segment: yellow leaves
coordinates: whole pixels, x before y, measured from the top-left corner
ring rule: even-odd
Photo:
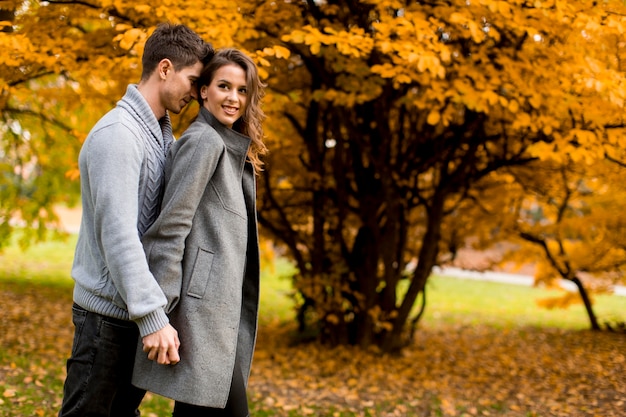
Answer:
[[[498,13],[503,16],[501,17],[507,18],[511,18],[512,16],[512,9],[510,5],[507,1],[493,1],[489,3],[489,8],[492,12],[497,13]]]
[[[596,133],[587,130],[577,129],[571,129],[570,133],[572,137],[576,138],[577,142],[582,146],[587,146],[591,144],[596,141],[597,137]]]
[[[571,129],[566,135],[562,135],[554,131],[559,125],[557,120],[548,116],[539,116],[532,124],[530,118],[526,113],[522,113],[513,126],[518,129],[523,125],[535,132],[540,128],[546,135],[551,135],[553,139],[552,143],[539,142],[535,143],[529,147],[530,154],[543,160],[551,160],[559,162],[571,160],[572,162],[590,164],[604,158],[604,148],[601,146],[599,133],[593,131],[581,129]],[[523,117],[525,123],[520,123]]]
[[[427,70],[435,77],[442,79],[446,78],[445,77],[445,68],[441,65],[441,61],[436,56],[420,56],[418,61],[417,68],[419,72],[424,72]]]
[[[310,33],[304,35],[304,42],[305,44],[310,46],[310,50],[313,55],[318,55],[321,49],[321,42],[319,39],[319,37],[314,34]]]
[[[362,103],[372,99],[372,97],[379,93],[381,87],[367,83],[368,88],[362,88],[354,92],[351,91],[347,92],[335,89],[318,90],[313,92],[312,98],[317,101],[326,101],[331,102],[338,106],[352,107],[356,104]]]
[[[263,53],[268,56],[275,56],[278,58],[282,58],[286,59],[290,57],[290,53],[289,49],[279,45],[276,45],[271,47],[267,47],[263,49]]]
[[[573,162],[582,162],[589,164],[604,158],[604,151],[595,133],[591,131],[577,130],[575,129],[564,135],[554,129],[559,128],[559,122],[555,119],[548,116],[540,116],[527,126],[532,132],[536,132],[540,130],[547,135],[551,135],[552,143],[539,142],[535,143],[529,147],[530,154],[543,160],[552,160],[558,162],[563,162],[569,160]],[[514,125],[514,127],[519,127],[519,125]]]
[[[393,78],[401,69],[388,63],[386,63],[381,65],[379,64],[371,66],[371,72],[379,75],[383,78]]]
[[[142,13],[149,13],[152,9],[153,8],[149,5],[143,4],[141,5],[135,5],[134,8],[137,12]]]
[[[21,34],[0,32],[0,65],[5,65],[9,67],[19,67],[25,65],[29,65],[30,62],[34,62],[40,65],[53,65],[56,60],[56,57],[40,52],[27,35]]]
[[[323,36],[320,32],[310,26],[306,26],[301,30],[295,30],[288,34],[282,36],[281,40],[285,42],[291,42],[297,44],[304,44],[310,46],[310,50],[312,54],[316,55],[319,53],[321,46],[321,41],[318,39]]]
[[[42,284],[35,284],[37,295],[21,288],[13,283],[0,280],[0,291],[7,300],[6,307],[0,313],[0,320],[3,324],[3,331],[0,335],[0,344],[3,350],[4,359],[0,364],[0,415],[21,415],[36,416],[53,415],[60,401],[63,364],[70,350],[72,337],[71,312],[71,296],[67,292],[68,287],[64,284],[55,290]],[[3,268],[5,276],[12,269]],[[7,265],[5,258],[3,266]],[[39,266],[45,269],[46,265]]]
[[[457,24],[463,27],[469,31],[471,39],[477,43],[482,43],[486,39],[486,35],[481,26],[475,21],[466,17],[463,13],[455,12],[450,15],[449,21],[452,23]]]
[[[530,127],[532,125],[532,121],[530,115],[527,113],[518,113],[512,125],[512,128],[516,130],[523,130]]]
[[[512,113],[517,113],[519,109],[519,103],[515,100],[511,100],[508,104],[508,110]]]
[[[464,24],[467,20],[467,18],[462,14],[458,12],[454,12],[450,15],[449,19],[450,23],[460,24]]]
[[[419,55],[413,52],[403,51],[398,53],[398,58],[394,64],[388,63],[374,65],[369,69],[372,73],[377,74],[386,79],[393,79],[395,83],[402,84],[408,84],[417,82],[419,73],[429,72],[432,77],[441,79],[445,78],[446,71],[439,58],[432,55]]]
[[[403,84],[408,84],[416,82],[413,72],[409,69],[405,68],[399,65],[392,65],[387,63],[380,65],[373,65],[370,69],[371,73],[379,75],[382,79],[391,79],[394,81],[394,85]]]
[[[504,328],[492,329],[476,323],[471,325],[427,326],[420,328],[416,345],[407,347],[398,355],[385,355],[354,347],[330,348],[321,344],[311,343],[287,346],[287,330],[276,327],[261,329],[251,372],[249,390],[252,403],[261,407],[256,414],[307,416],[312,407],[318,415],[349,416],[425,416],[431,414],[446,416],[491,416],[546,415],[562,417],[577,415],[577,411],[589,405],[589,396],[572,394],[583,389],[590,390],[601,381],[604,388],[594,409],[598,415],[615,416],[625,366],[623,354],[626,344],[621,335],[529,328]],[[567,397],[574,399],[570,410],[564,410]],[[511,390],[511,379],[520,382],[515,390]],[[560,408],[550,409],[556,403]],[[569,354],[562,356],[564,348]]]
[[[527,100],[530,105],[536,110],[540,109],[542,103],[542,99],[540,95],[536,93],[533,93]]]
[[[626,149],[626,133],[622,130],[615,130],[611,129],[606,132],[606,136],[608,143],[611,147],[615,147],[623,149]]]
[[[574,304],[580,304],[582,301],[580,295],[576,292],[567,292],[560,296],[539,299],[535,302],[538,306],[549,309],[564,309]]]
[[[430,125],[437,125],[439,122],[441,117],[439,112],[435,110],[433,110],[428,114],[427,119],[427,123]]]
[[[71,181],[75,181],[79,179],[80,177],[80,172],[77,166],[67,170],[65,177]]]
[[[334,43],[340,53],[344,55],[359,58],[365,56],[371,52],[374,42],[370,36],[366,35],[364,29],[357,27],[353,27],[348,31],[337,31],[330,27],[326,27],[325,32],[336,37]],[[328,44],[334,44],[332,43],[325,43]]]
[[[413,82],[415,80],[408,75],[406,74],[399,74],[395,77],[394,78],[395,84],[409,84]]]
[[[265,67],[271,67],[271,62],[264,57],[270,56],[274,56],[280,59],[288,59],[290,56],[290,50],[282,46],[278,45],[275,45],[271,47],[266,47],[262,50],[255,53],[251,53],[253,58],[259,67],[258,69],[260,78],[263,79],[267,79],[270,75],[268,71]]]
[[[490,90],[489,90],[482,92],[482,98],[491,106],[493,106],[499,103],[499,95],[494,92]]]
[[[313,55],[319,55],[323,45],[328,46],[334,46],[340,54],[355,58],[363,57],[371,52],[374,43],[372,38],[365,34],[364,29],[355,26],[348,31],[343,30],[338,31],[330,27],[324,28],[323,32],[308,25],[299,30],[295,30],[281,38],[285,42],[292,42],[298,44],[304,44],[309,46],[310,50]]]
[[[143,41],[147,37],[143,30],[136,28],[127,28],[127,25],[118,25],[115,29],[123,32],[113,38],[113,41],[119,42],[120,47],[127,50],[131,50],[138,42]]]

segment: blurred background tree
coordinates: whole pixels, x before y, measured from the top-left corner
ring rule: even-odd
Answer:
[[[1,177],[0,242],[12,235],[12,219],[20,219],[32,232],[24,242],[44,237],[49,224],[55,221],[54,205],[75,203],[77,196],[76,154],[91,125],[119,98],[128,82],[138,82],[143,41],[157,23],[166,20],[188,24],[216,46],[235,45],[254,56],[269,87],[265,105],[270,154],[259,182],[259,217],[265,234],[293,260],[298,270],[293,282],[299,298],[301,330],[313,329],[317,337],[332,344],[376,345],[390,352],[408,341],[426,305],[426,283],[434,267],[451,262],[459,249],[471,243],[482,249],[506,241],[514,251],[500,260],[539,264],[537,278],[543,282],[561,278],[604,284],[623,282],[624,253],[619,232],[624,156],[623,111],[625,94],[623,68],[626,7],[619,1],[414,1],[400,0],[218,1],[210,4],[196,0],[180,2],[52,1],[3,1],[0,40]],[[174,120],[179,134],[198,110],[194,105]]]

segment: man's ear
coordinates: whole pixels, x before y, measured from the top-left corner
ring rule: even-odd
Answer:
[[[167,78],[167,74],[171,71],[173,71],[173,65],[172,63],[169,59],[165,58],[159,62],[157,68],[159,76],[160,79],[164,80]]]

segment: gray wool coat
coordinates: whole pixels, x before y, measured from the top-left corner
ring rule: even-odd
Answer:
[[[202,406],[224,408],[228,399],[236,356],[238,355],[246,387],[249,375],[256,338],[258,318],[260,265],[255,198],[257,194],[253,166],[245,160],[251,139],[222,125],[202,107],[198,117],[172,146],[165,165],[165,190],[161,214],[142,239],[150,268],[167,297],[166,311],[174,328],[179,332],[181,361],[175,365],[161,365],[147,359],[139,340],[132,383],[139,387],[178,401]]]

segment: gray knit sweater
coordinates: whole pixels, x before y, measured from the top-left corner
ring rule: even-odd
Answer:
[[[79,157],[79,167],[81,175],[82,220],[71,274],[75,281],[74,301],[85,309],[107,316],[136,322],[142,337],[163,328],[169,321],[164,311],[166,298],[148,268],[140,238],[157,217],[161,201],[163,188],[163,168],[166,154],[172,142],[172,129],[168,114],[158,122],[153,112],[135,85],[129,85],[123,99],[94,126],[83,145]]]

